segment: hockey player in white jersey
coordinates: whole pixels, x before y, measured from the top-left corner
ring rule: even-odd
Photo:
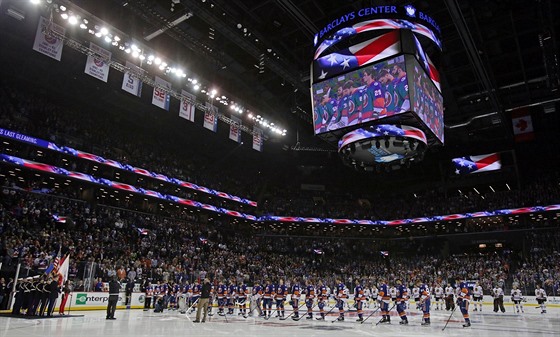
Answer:
[[[444,291],[440,284],[436,284],[434,288],[434,293],[436,308],[434,309],[438,310],[443,309],[443,305]]]
[[[475,285],[473,288],[473,297],[474,307],[474,311],[482,311],[483,293],[483,289],[477,281]]]
[[[546,292],[539,284],[536,286],[535,293],[536,299],[541,309],[541,314],[545,314],[546,312],[546,305],[547,297]]]
[[[512,290],[511,291],[511,299],[514,304],[517,313],[519,313],[521,309],[521,313],[524,313],[523,304],[522,305],[523,297],[521,290],[517,288],[519,287],[516,285],[514,285]]]

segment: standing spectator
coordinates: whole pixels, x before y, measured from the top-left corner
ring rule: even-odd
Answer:
[[[49,282],[50,281],[46,287],[48,291],[48,304],[47,317],[51,317],[54,310],[55,305],[60,291],[60,289],[58,285],[57,279],[53,278],[49,278]]]
[[[9,291],[7,287],[7,285],[4,278],[0,278],[0,310],[4,310],[5,309],[4,302],[4,298],[6,298]]]
[[[113,278],[109,283],[109,297],[107,309],[107,314],[106,319],[111,320],[115,320],[116,318],[114,317],[120,289],[120,285],[116,278]]]
[[[197,308],[197,313],[196,318],[194,322],[197,323],[202,322],[204,323],[206,319],[207,315],[209,301],[211,289],[210,279],[206,278],[205,277],[201,292],[201,296],[198,303]],[[201,311],[204,310],[202,321],[200,321]]]
[[[118,281],[121,282],[126,278],[126,272],[123,266],[121,266],[117,271],[117,273]]]
[[[125,292],[125,304],[127,309],[130,309],[132,293],[135,285],[134,280],[135,279],[128,279],[128,282],[126,283]]]

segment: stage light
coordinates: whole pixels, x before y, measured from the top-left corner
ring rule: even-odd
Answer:
[[[102,27],[100,30],[101,34],[103,35],[107,35],[108,33],[108,29],[106,27]]]
[[[60,4],[59,9],[62,11],[66,11],[67,8],[65,6],[61,5]]]
[[[112,41],[110,37],[109,36],[105,36],[104,40],[108,43],[110,43]]]
[[[130,48],[126,48],[125,51],[128,55],[131,51],[131,49]]]
[[[195,91],[197,91],[201,88],[200,87],[197,83],[196,85],[193,86],[195,87],[193,87]]]
[[[94,33],[95,35],[95,31],[91,29],[89,29],[88,32],[89,33],[93,35]]]
[[[80,28],[85,30],[86,28],[87,30],[87,25],[83,23],[81,23],[80,26]]]
[[[72,15],[68,18],[68,22],[73,25],[77,24],[78,20],[78,18],[76,16]]]
[[[217,94],[217,90],[216,89],[212,89],[211,91],[212,95],[216,95]]]
[[[158,57],[157,56],[154,60],[154,63],[157,65],[161,64],[161,59]]]
[[[40,0],[30,0],[31,3],[36,5],[40,3]]]
[[[114,38],[115,41],[119,42],[121,40],[120,37],[115,35]]]
[[[137,58],[139,55],[138,50],[137,52],[136,50],[132,52],[132,56],[135,58]]]
[[[62,13],[61,16],[61,18],[65,20],[69,18],[67,17],[69,17],[67,13]]]
[[[149,55],[148,58],[149,61],[153,61],[155,57],[153,56],[155,55]]]
[[[139,59],[142,60],[146,59],[145,58],[145,57],[142,53],[140,56],[139,54]]]
[[[231,105],[230,108],[232,110],[236,110],[237,107],[233,105]]]
[[[95,33],[96,38],[97,37],[101,37],[102,36],[101,32],[96,32],[98,33]]]

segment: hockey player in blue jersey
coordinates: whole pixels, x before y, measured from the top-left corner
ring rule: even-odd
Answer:
[[[430,289],[429,291],[429,286],[425,284],[419,284],[418,286],[420,290],[420,301],[421,307],[423,314],[423,321],[422,326],[429,326],[430,324],[430,314],[431,296]]]
[[[246,306],[247,297],[249,293],[249,291],[246,284],[242,283],[240,283],[237,287],[236,292],[238,297],[237,298],[238,303],[239,307],[239,311],[238,315],[243,315],[244,319],[245,318],[247,317]]]
[[[339,310],[339,317],[336,319],[339,321],[344,321],[344,305],[348,298],[348,290],[343,282],[339,279],[337,281],[337,285],[335,291],[336,300],[337,300],[336,306]]]
[[[292,318],[295,319],[299,319],[299,314],[298,310],[299,306],[299,300],[301,295],[301,291],[299,282],[297,278],[294,278],[291,289],[291,298],[290,302],[292,306],[293,310],[293,314]]]
[[[276,287],[275,297],[276,311],[276,317],[284,317],[285,310],[284,309],[284,304],[288,292],[287,287],[284,283],[283,279],[279,279],[279,283]]]
[[[318,282],[317,291],[317,295],[318,305],[320,312],[320,317],[317,318],[317,320],[324,320],[325,318],[325,314],[324,310],[326,303],[327,300],[328,302],[328,292],[327,287],[323,284],[322,280]]]
[[[389,288],[383,279],[382,279],[378,288],[378,295],[377,299],[379,303],[381,312],[382,318],[379,323],[390,323],[389,302],[390,304],[391,298],[389,292]]]
[[[458,305],[464,318],[465,322],[465,324],[463,324],[463,327],[469,327],[472,325],[471,324],[468,311],[470,300],[470,291],[469,291],[467,283],[463,280],[462,280],[458,283],[459,291],[457,301],[457,305]]]
[[[408,320],[407,318],[405,308],[406,310],[406,302],[409,298],[407,286],[403,285],[401,280],[397,280],[396,282],[397,286],[397,299],[396,297],[397,304],[396,302],[397,311],[401,319],[400,324],[404,325],[408,324]]]
[[[355,306],[357,310],[358,316],[357,322],[362,322],[363,320],[363,306],[366,301],[366,297],[364,291],[364,289],[359,280],[355,280],[354,296]]]
[[[314,300],[316,296],[315,289],[315,288],[312,283],[311,280],[307,280],[307,285],[305,291],[305,302],[307,309],[307,315],[306,319],[312,319],[313,317],[313,312],[312,312]]]

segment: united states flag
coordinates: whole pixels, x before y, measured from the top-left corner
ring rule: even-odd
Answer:
[[[481,155],[473,156],[469,156],[457,158],[452,159],[455,174],[460,175],[475,173],[486,172],[501,169],[501,162],[499,153],[492,153],[490,154]]]
[[[319,58],[314,63],[315,73],[318,79],[323,79],[369,64],[399,53],[400,49],[399,31],[396,30],[339,51]]]

